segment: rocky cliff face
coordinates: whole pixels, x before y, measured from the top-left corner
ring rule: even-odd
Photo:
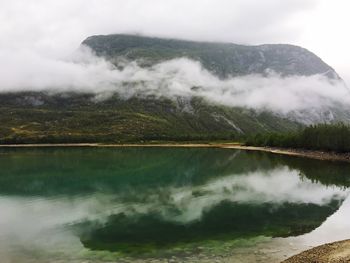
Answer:
[[[283,75],[289,75],[308,76],[316,74],[323,74],[330,78],[335,79],[339,78],[335,70],[325,63],[317,56],[311,52],[303,48],[297,46],[281,44],[270,44],[255,46],[248,46],[226,43],[197,42],[171,39],[166,39],[128,35],[121,35],[106,35],[92,36],[83,41],[83,45],[90,47],[97,55],[105,57],[112,61],[116,61],[117,57],[122,57],[132,60],[139,60],[142,66],[146,66],[167,60],[182,57],[186,57],[201,62],[203,67],[222,78],[258,73],[263,74],[269,71],[273,71]]]

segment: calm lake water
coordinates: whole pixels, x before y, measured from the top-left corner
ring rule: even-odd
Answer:
[[[183,261],[196,259],[209,262],[219,257],[228,262],[276,262],[311,246],[346,238],[350,238],[350,201],[348,197],[350,181],[350,164],[321,161],[230,149],[162,148],[141,148],[94,148],[0,149],[0,262],[110,262],[163,260]]]

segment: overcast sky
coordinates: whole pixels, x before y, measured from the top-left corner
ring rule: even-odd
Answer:
[[[51,59],[58,59],[66,57],[73,52],[86,37],[96,34],[127,33],[138,33],[149,35],[181,38],[197,40],[224,41],[245,44],[282,43],[296,44],[307,48],[321,57],[324,61],[332,66],[350,84],[350,35],[347,30],[350,23],[350,0],[344,0],[190,0],[11,0],[0,0],[0,60],[5,57],[8,61],[12,54],[33,53]],[[1,67],[7,66],[0,63]]]

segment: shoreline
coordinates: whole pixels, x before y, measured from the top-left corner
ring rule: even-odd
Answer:
[[[0,148],[37,148],[60,147],[86,147],[107,148],[138,147],[153,147],[176,148],[215,148],[230,149],[265,152],[277,154],[315,159],[329,161],[333,161],[350,162],[350,153],[338,153],[332,152],[320,151],[297,149],[278,148],[272,147],[266,147],[246,146],[239,143],[149,143],[141,144],[139,143],[135,144],[131,143],[119,144],[86,143],[51,143],[49,144],[1,144]]]
[[[258,151],[284,155],[299,157],[314,159],[328,161],[333,161],[350,162],[350,153],[339,153],[323,151],[308,150],[298,149],[280,148],[270,147],[266,147],[244,146],[228,146],[226,147],[221,147],[224,148],[239,149],[253,151]]]

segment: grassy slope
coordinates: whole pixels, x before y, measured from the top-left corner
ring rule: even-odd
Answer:
[[[84,142],[135,142],[155,140],[176,140],[180,141],[193,140],[235,139],[244,134],[253,134],[261,132],[279,131],[283,132],[297,129],[298,124],[275,116],[268,113],[258,113],[244,109],[210,105],[199,99],[193,99],[189,101],[172,101],[164,99],[140,99],[134,98],[127,100],[123,100],[115,96],[105,101],[95,103],[93,95],[85,94],[62,94],[50,95],[43,93],[13,93],[0,95],[0,143],[7,143]],[[233,123],[239,127],[240,131],[233,127]]]

